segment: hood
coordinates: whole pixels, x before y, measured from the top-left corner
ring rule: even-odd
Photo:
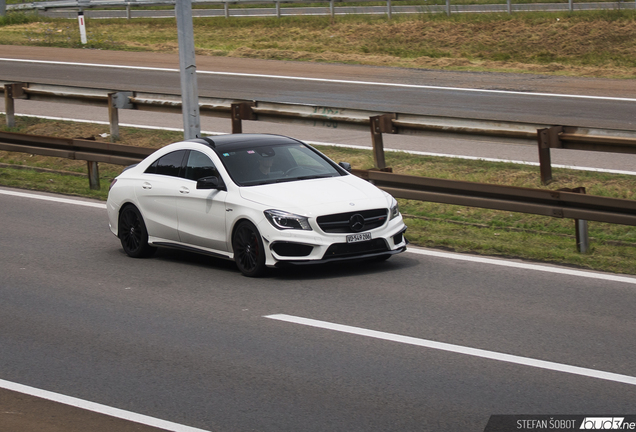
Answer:
[[[352,175],[345,176],[308,180],[303,180],[265,185],[245,187],[240,187],[240,193],[243,198],[263,205],[271,209],[280,210],[306,216],[314,216],[377,208],[386,208],[390,206],[391,200],[387,194],[368,182]]]

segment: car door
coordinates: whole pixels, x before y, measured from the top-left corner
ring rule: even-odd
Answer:
[[[226,216],[225,202],[227,194],[226,190],[208,189],[196,189],[197,179],[213,176],[218,178],[220,185],[224,185],[218,171],[209,156],[199,151],[191,150],[187,158],[184,178],[180,179],[177,196],[178,229],[181,242],[194,246],[221,251],[228,251],[225,220]]]
[[[176,200],[179,178],[184,158],[187,154],[187,150],[179,150],[164,155],[151,164],[146,170],[135,189],[136,195],[150,236],[171,241],[179,241],[177,221],[177,204]]]

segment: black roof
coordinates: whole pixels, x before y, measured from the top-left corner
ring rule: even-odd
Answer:
[[[227,134],[225,135],[211,136],[200,138],[195,138],[188,141],[204,144],[218,151],[229,151],[241,149],[248,147],[254,148],[266,146],[270,146],[284,144],[297,144],[302,142],[286,136],[270,134]]]

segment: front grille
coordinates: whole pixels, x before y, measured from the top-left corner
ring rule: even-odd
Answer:
[[[330,246],[324,255],[323,259],[338,257],[347,257],[372,253],[388,251],[389,250],[384,239],[379,238],[374,240],[352,243],[337,243]]]
[[[321,216],[317,218],[317,223],[324,232],[331,233],[351,233],[367,231],[382,226],[387,221],[388,209],[374,209],[370,210],[358,211],[336,214]]]

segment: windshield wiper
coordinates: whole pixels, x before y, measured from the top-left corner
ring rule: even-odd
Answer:
[[[321,175],[317,175],[305,176],[297,177],[296,180],[300,180],[315,179],[333,177],[333,175],[329,174],[323,174]]]

